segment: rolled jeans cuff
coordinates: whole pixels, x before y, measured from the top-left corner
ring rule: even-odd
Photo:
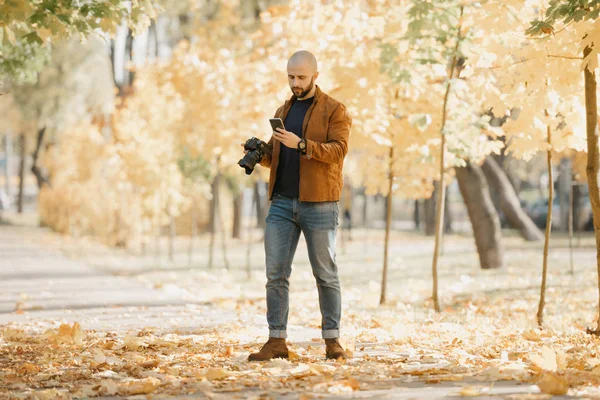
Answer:
[[[272,338],[287,338],[287,331],[285,330],[269,330],[269,337]]]
[[[336,339],[340,337],[339,332],[339,330],[335,329],[333,330],[324,330],[322,331],[322,335],[323,339]]]

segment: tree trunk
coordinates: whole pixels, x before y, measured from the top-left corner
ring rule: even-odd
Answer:
[[[217,173],[213,179],[211,187],[212,198],[210,204],[210,215],[208,227],[210,234],[209,254],[209,258],[208,267],[212,268],[213,264],[214,254],[214,247],[217,228],[218,216],[219,189],[220,179],[220,173]]]
[[[185,40],[189,42],[190,40],[189,29],[190,31],[190,15],[186,13],[187,14],[182,14],[178,15],[179,27],[180,32],[181,36],[180,35],[181,39]]]
[[[115,86],[118,90],[118,95],[121,96],[122,94],[122,85],[118,83],[116,76],[116,38],[110,40],[110,61],[111,59],[112,72],[113,82]]]
[[[5,174],[5,187],[6,195],[10,198],[12,195],[12,189],[11,182],[13,173],[12,170],[13,145],[12,138],[12,133],[6,133],[5,138],[5,168],[4,172]]]
[[[430,198],[424,200],[424,207],[425,233],[426,236],[433,236],[435,232],[435,226],[436,204],[436,198],[437,193],[435,189]]]
[[[221,236],[222,254],[225,266],[225,267],[228,271],[230,267],[227,254],[227,245],[226,232],[221,213],[220,207],[218,205],[217,208],[217,212],[219,220],[219,224],[221,232]]]
[[[363,195],[364,199],[362,213],[362,223],[364,228],[368,228],[368,200],[369,196],[367,194],[365,189],[363,189]]]
[[[237,239],[241,239],[242,221],[243,192],[239,188],[235,188],[235,192],[233,195],[233,217],[232,234],[232,238]]]
[[[571,182],[569,193],[569,204],[568,227],[569,242],[570,264],[570,274],[574,276],[574,271],[573,248],[573,208],[574,190],[574,186],[572,180]]]
[[[444,205],[445,209],[444,214],[444,234],[448,234],[453,232],[453,228],[452,226],[453,220],[453,216],[450,208],[449,206],[448,189],[446,186],[446,192],[444,200]]]
[[[391,145],[389,153],[389,161],[388,184],[388,192],[386,200],[386,225],[384,245],[384,254],[381,289],[380,304],[384,304],[386,300],[388,267],[389,257],[389,249],[390,229],[392,221],[392,211],[393,189],[393,185],[394,175],[393,171],[394,147]]]
[[[252,219],[254,216],[254,212],[256,205],[260,200],[257,189],[255,184],[255,189],[253,193],[251,210],[248,225],[248,238],[246,256],[246,264],[247,276],[249,280],[252,276],[251,271],[251,253],[253,242],[253,231],[254,227]]]
[[[264,186],[263,182],[257,181],[254,186],[254,195],[256,199],[256,203],[255,205],[256,209],[257,223],[257,227],[264,229],[266,226],[266,212],[267,208],[265,202],[261,193],[261,185]],[[267,188],[267,198],[268,196],[268,186]]]
[[[18,213],[23,213],[24,199],[24,185],[25,177],[26,155],[26,138],[24,134],[20,134],[19,138],[20,154],[19,177],[19,191],[18,196],[17,207]]]
[[[190,221],[191,219],[191,231],[189,244],[188,251],[188,264],[192,265],[193,261],[193,248],[195,238],[197,234],[197,230],[198,224],[197,226],[196,207],[196,203],[195,199],[192,199],[191,212]]]
[[[480,261],[480,265],[482,269],[486,269],[499,268],[503,266],[503,251],[501,243],[501,231],[499,218],[492,202],[484,175],[481,169],[478,165],[469,162],[466,167],[455,168],[457,181],[459,185],[460,191],[465,203],[472,226],[476,245]]]
[[[161,230],[159,218],[157,215],[156,220],[153,229],[155,237],[155,257],[157,261],[157,263],[160,258],[160,246]]]
[[[156,22],[153,18],[150,23],[148,30],[148,38],[146,50],[146,57],[150,58],[156,62],[158,59],[158,39]],[[153,56],[151,57],[148,56]]]
[[[527,214],[523,210],[517,195],[507,176],[497,163],[492,157],[487,157],[481,168],[489,185],[494,189],[494,192],[499,201],[499,206],[506,217],[511,227],[518,229],[525,240],[530,241],[537,241],[542,239],[543,235]]]
[[[420,204],[419,200],[414,200],[413,219],[415,226],[415,230],[419,230],[420,228],[420,208],[419,206]]]
[[[125,85],[131,88],[134,80],[135,74],[133,62],[133,33],[131,29],[127,27],[127,33],[125,49],[125,58],[126,62],[124,74],[126,84]]]
[[[41,168],[37,164],[39,157],[39,155],[45,134],[46,126],[38,131],[36,147],[33,154],[31,171],[35,175],[39,189],[41,189],[44,184],[49,185],[49,180],[43,174]]]
[[[444,132],[447,116],[448,99],[450,94],[452,80],[454,77],[457,64],[457,55],[459,46],[461,42],[460,37],[461,26],[459,24],[457,38],[449,72],[447,76],[448,79],[442,106],[442,118],[440,130],[441,141],[439,167],[440,176],[437,201],[438,206],[437,208],[435,226],[435,239],[434,252],[432,262],[432,298],[435,311],[441,312],[438,293],[438,261],[440,250],[441,239],[443,231],[445,195],[445,155],[446,137]],[[461,5],[460,12],[460,20],[461,22],[464,9]]]
[[[586,119],[586,125],[587,147],[588,148],[586,173],[593,216],[593,222],[596,244],[596,259],[598,275],[599,305],[598,313],[600,310],[600,190],[598,185],[600,165],[598,144],[597,97],[596,93],[597,87],[595,72],[586,68],[584,69],[585,91]],[[595,330],[588,330],[589,333],[600,334],[600,314],[599,314]],[[583,52],[584,58],[588,56],[592,51],[591,47],[586,47]]]
[[[570,189],[572,186],[572,173],[571,160],[567,157],[563,157],[560,162],[559,168],[558,185],[557,189],[560,207],[559,224],[560,222],[560,230],[564,232],[568,232],[570,208],[570,202],[569,198],[570,194]]]
[[[174,259],[174,242],[176,234],[175,219],[172,215],[169,215],[169,245],[168,256],[171,263]]]
[[[547,152],[548,186],[549,190],[548,195],[548,209],[546,223],[544,248],[543,259],[542,279],[540,293],[540,297],[537,314],[537,321],[540,328],[543,324],[543,314],[545,302],[545,295],[547,275],[547,267],[549,247],[549,243],[552,224],[553,193],[554,185],[552,169],[552,157],[551,148],[552,144],[551,139],[551,130],[549,124],[547,127],[547,142],[549,146],[549,150]],[[545,116],[548,116],[547,111]]]

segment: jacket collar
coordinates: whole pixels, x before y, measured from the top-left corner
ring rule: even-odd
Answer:
[[[315,84],[316,89],[314,97],[313,104],[316,103],[323,94],[323,93],[318,85]],[[296,98],[296,96],[294,95],[292,95],[289,100],[287,100],[285,105],[287,106],[292,104],[295,102]]]

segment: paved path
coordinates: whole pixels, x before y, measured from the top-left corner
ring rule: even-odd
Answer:
[[[216,308],[188,287],[175,285],[156,285],[140,279],[134,274],[117,275],[90,265],[80,258],[68,256],[57,244],[57,236],[43,229],[24,226],[0,225],[0,329],[3,325],[24,323],[44,325],[78,321],[86,329],[113,331],[136,329],[150,326],[182,331],[219,328],[235,320],[239,321],[237,312]],[[538,386],[513,382],[456,382],[428,385],[421,382],[402,379],[390,390],[388,381],[385,389],[355,392],[351,395],[330,396],[337,398],[426,399],[460,398],[461,386],[474,386],[487,387],[480,396],[468,397],[482,399],[513,398],[517,395],[529,395],[539,392]],[[308,338],[317,336],[319,330],[298,326],[289,328],[299,337]],[[245,316],[245,323],[264,329],[263,316]],[[234,397],[250,397],[262,395],[253,388],[246,392],[236,393]],[[291,393],[281,398],[297,399],[298,395]],[[223,394],[214,398],[232,398],[233,394]],[[177,397],[180,398],[204,398],[203,395]],[[368,350],[356,356],[371,355]]]

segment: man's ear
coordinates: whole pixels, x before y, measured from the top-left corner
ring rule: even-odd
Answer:
[[[317,77],[318,79],[319,73],[317,70],[314,75],[314,79],[316,82]]]

